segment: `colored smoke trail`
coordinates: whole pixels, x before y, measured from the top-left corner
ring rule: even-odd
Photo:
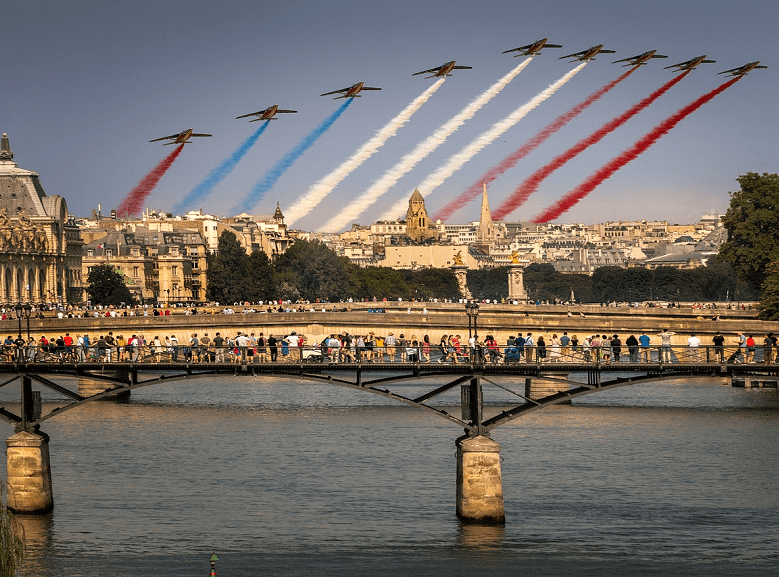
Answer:
[[[640,155],[677,125],[682,120],[739,80],[742,76],[737,76],[694,101],[665,120],[639,140],[631,147],[605,165],[553,205],[549,207],[531,220],[536,223],[547,222],[557,218],[571,208],[617,171]]]
[[[122,217],[127,217],[139,215],[147,198],[159,181],[179,155],[183,149],[184,144],[180,144],[129,192],[117,209],[117,216]]]
[[[531,55],[471,102],[458,114],[447,122],[405,156],[394,166],[386,172],[361,196],[356,199],[338,214],[325,224],[319,231],[328,231],[339,230],[347,225],[351,220],[359,218],[366,209],[370,206],[403,176],[438,147],[463,124],[471,118],[517,76],[533,59]]]
[[[308,214],[343,180],[369,158],[392,137],[433,94],[444,82],[446,78],[440,78],[412,102],[368,141],[364,144],[348,159],[333,171],[311,187],[307,193],[296,201],[286,212],[287,222],[291,225]]]
[[[499,164],[489,170],[464,192],[441,209],[433,217],[433,221],[439,220],[444,221],[448,220],[452,214],[480,195],[484,184],[488,185],[512,167],[519,161],[545,142],[548,138],[561,129],[569,122],[634,72],[637,68],[633,67],[616,79],[592,94],[586,99],[567,112],[561,115],[529,140],[513,153],[504,158]]]
[[[539,169],[524,181],[520,185],[499,207],[492,216],[496,219],[503,219],[520,206],[537,190],[542,181],[577,155],[598,142],[608,134],[624,124],[638,113],[645,109],[672,87],[683,79],[690,71],[685,71],[672,79],[650,95],[631,107],[622,114],[616,117],[560,155],[556,157],[549,163]]]
[[[211,171],[200,183],[196,185],[186,197],[174,206],[172,210],[173,214],[180,214],[187,208],[204,199],[211,193],[216,185],[229,175],[238,163],[252,147],[267,127],[270,121],[265,121],[243,144],[218,166]]]
[[[348,107],[352,102],[353,98],[347,98],[343,104],[277,162],[254,187],[241,203],[232,209],[232,214],[236,214],[249,211],[279,179],[334,123]]]
[[[501,121],[496,123],[488,130],[483,133],[426,178],[422,182],[417,188],[424,197],[428,196],[447,179],[478,153],[500,136],[523,119],[529,113],[551,96],[560,88],[575,76],[588,63],[585,61],[559,79]],[[396,218],[403,213],[404,206],[407,205],[407,199],[399,199],[395,205],[381,216],[379,220],[390,220]]]

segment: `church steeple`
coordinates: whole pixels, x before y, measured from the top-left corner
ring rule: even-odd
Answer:
[[[487,193],[486,182],[483,186],[483,190],[480,217],[477,233],[477,241],[481,243],[488,243],[495,239],[495,234]]]
[[[274,219],[278,222],[283,224],[284,218],[284,217],[280,208],[279,202],[277,200],[277,206],[274,215]]]
[[[3,133],[0,142],[0,161],[5,160],[13,160],[13,153],[10,148],[9,140],[6,133]]]

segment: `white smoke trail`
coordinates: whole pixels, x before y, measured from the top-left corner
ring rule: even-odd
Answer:
[[[386,125],[372,138],[364,144],[348,159],[333,171],[311,186],[307,193],[298,199],[285,211],[288,222],[291,225],[308,214],[345,178],[367,160],[397,132],[410,118],[433,94],[444,82],[446,78],[440,78],[411,103]]]
[[[586,60],[518,109],[483,133],[459,152],[451,157],[446,163],[427,177],[417,188],[423,196],[427,196],[432,192],[474,156],[510,128],[516,124],[530,112],[551,96],[572,78],[587,64]],[[390,220],[396,218],[405,211],[408,199],[401,199],[390,209],[383,214],[379,220]]]
[[[531,62],[533,56],[530,56],[466,106],[461,112],[447,122],[400,160],[396,165],[391,168],[364,193],[327,222],[319,231],[337,231],[347,226],[351,221],[360,217],[364,212],[371,205],[403,176],[439,146],[464,123],[471,118],[506,86]]]

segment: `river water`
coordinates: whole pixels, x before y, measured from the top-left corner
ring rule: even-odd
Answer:
[[[330,385],[246,376],[167,383],[134,391],[130,403],[94,402],[46,422],[42,428],[49,434],[56,510],[44,517],[22,517],[29,546],[29,576],[207,576],[210,554],[217,552],[219,576],[300,575],[360,576],[365,575],[776,575],[779,558],[779,396],[777,389],[739,390],[705,379],[637,385],[576,399],[575,403],[529,414],[492,432],[502,448],[506,528],[461,526],[455,515],[455,441],[463,429],[431,414],[372,395]],[[500,410],[509,396],[485,384],[486,414]],[[11,410],[19,389],[14,385],[0,389],[0,401]],[[458,390],[438,401],[457,415]],[[422,390],[416,385],[395,385],[398,392],[409,395]]]

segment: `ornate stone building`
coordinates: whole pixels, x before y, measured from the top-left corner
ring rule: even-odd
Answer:
[[[7,134],[3,133],[0,143],[0,303],[80,303],[83,299],[81,268],[81,242],[79,230],[72,216],[68,212],[65,199],[57,195],[47,196],[40,183],[38,173],[20,168],[14,161]]]

